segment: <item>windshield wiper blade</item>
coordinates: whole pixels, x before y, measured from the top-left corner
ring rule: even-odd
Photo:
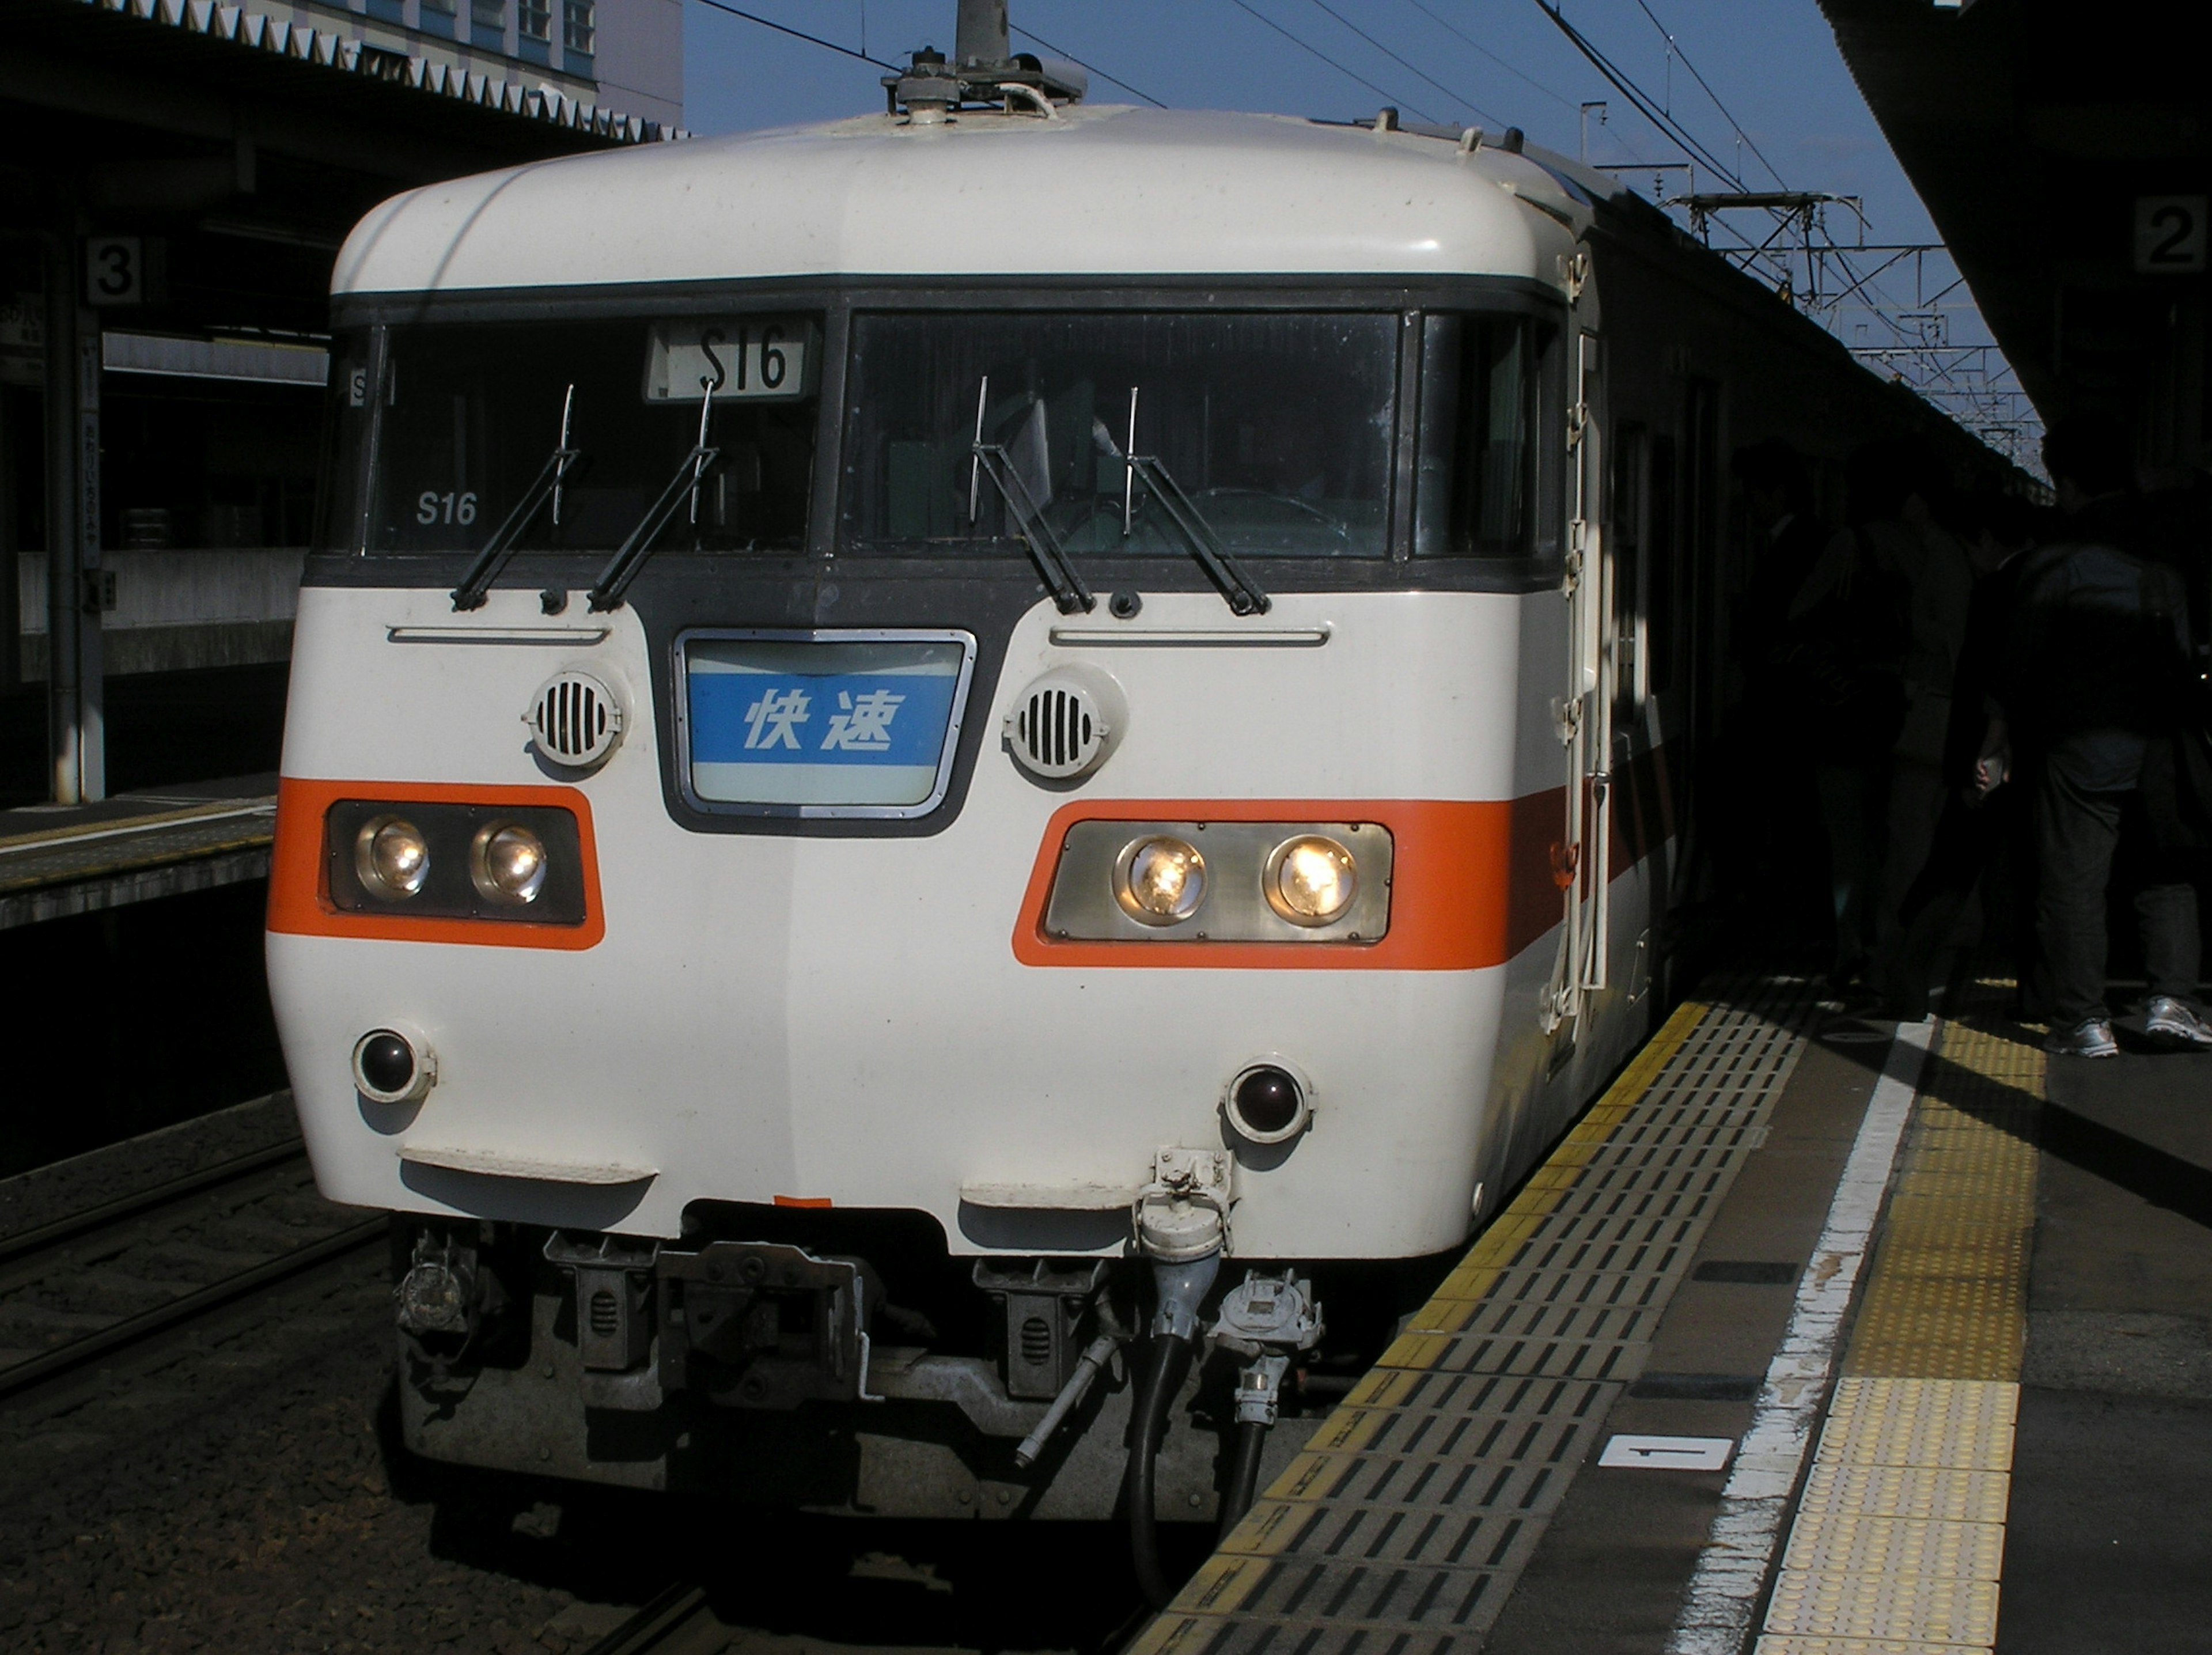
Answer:
[[[1093,439],[1099,450],[1126,465],[1146,483],[1233,613],[1241,616],[1267,613],[1273,600],[1227,550],[1211,525],[1158,458],[1122,453],[1101,421],[1093,420]]]
[[[1012,463],[1004,446],[975,441],[970,449],[975,462],[1000,495],[1059,611],[1063,614],[1092,611],[1097,599],[1075,568],[1064,546]]]
[[[719,368],[714,379],[701,378],[702,399],[696,442],[661,492],[608,563],[588,594],[588,608],[593,611],[607,611],[621,605],[626,591],[651,555],[654,542],[680,504],[688,496],[691,523],[698,523],[700,486],[720,460],[721,450],[708,442],[714,396],[726,380]]]
[[[559,491],[568,472],[581,453],[568,443],[574,386],[571,383],[564,400],[559,441],[546,459],[538,477],[488,540],[450,596],[455,613],[482,608],[491,585],[513,554],[515,542],[550,496],[555,501],[554,519],[557,526],[560,516]]]
[[[606,611],[620,606],[628,588],[651,555],[655,539],[688,496],[695,496],[700,483],[720,464],[720,447],[699,443],[684,457],[666,485],[605,566],[589,593],[588,608],[593,611]]]

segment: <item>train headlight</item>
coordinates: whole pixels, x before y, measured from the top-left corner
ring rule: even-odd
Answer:
[[[362,824],[355,839],[355,868],[361,885],[370,895],[389,900],[404,900],[419,892],[429,872],[429,849],[425,837],[413,823],[395,815],[379,815]]]
[[[1121,852],[1115,864],[1114,885],[1116,900],[1130,916],[1146,925],[1164,926],[1182,922],[1195,913],[1204,900],[1207,884],[1204,856],[1188,841],[1169,835],[1156,835],[1132,841]]]
[[[520,824],[493,823],[480,829],[472,840],[469,856],[471,881],[482,896],[495,903],[519,906],[535,901],[545,884],[549,864],[545,844],[537,834]]]
[[[1303,835],[1279,844],[1267,858],[1261,885],[1268,904],[1279,916],[1297,925],[1319,926],[1333,923],[1350,908],[1357,891],[1357,869],[1352,853],[1338,841],[1319,835]]]

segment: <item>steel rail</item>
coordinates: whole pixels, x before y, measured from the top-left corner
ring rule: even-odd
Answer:
[[[214,1310],[269,1285],[381,1238],[387,1232],[388,1220],[382,1216],[352,1226],[74,1341],[57,1350],[0,1368],[0,1398],[8,1397],[117,1349]]]
[[[584,1655],[651,1655],[652,1652],[677,1649],[675,1641],[699,1626],[702,1621],[714,1621],[704,1589],[679,1583],[665,1588],[624,1622],[584,1652]],[[694,1650],[686,1647],[683,1655],[694,1655]],[[696,1655],[708,1655],[702,1646]]]
[[[304,1145],[296,1141],[270,1147],[184,1175],[151,1188],[0,1239],[0,1263],[77,1237],[105,1225],[131,1217],[261,1170],[305,1156]]]

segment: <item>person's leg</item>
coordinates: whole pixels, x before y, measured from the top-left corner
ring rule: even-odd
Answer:
[[[1925,960],[1915,964],[1911,912],[1916,889],[1934,873],[1933,861],[1946,794],[1939,766],[1911,759],[1899,759],[1891,772],[1871,983],[1893,1009],[1905,1013],[1917,1000],[1918,1009],[1908,1013],[1916,1020],[1925,1012]]]
[[[2049,1018],[2054,1032],[2071,1030],[2086,1021],[2108,1019],[2104,993],[2106,948],[2105,902],[2120,814],[2120,797],[2081,792],[2052,767],[2044,776],[2036,801],[2035,832],[2039,879],[2037,933],[2050,991]]]
[[[1855,898],[1864,857],[1862,772],[1849,764],[1822,763],[1814,767],[1815,790],[1826,844],[1834,941],[1831,970],[1838,982],[1846,981],[1860,964],[1860,946],[1855,922],[1858,907]]]

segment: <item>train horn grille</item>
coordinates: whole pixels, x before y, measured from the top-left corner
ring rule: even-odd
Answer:
[[[586,768],[604,762],[618,743],[623,725],[621,706],[604,682],[580,672],[563,672],[547,682],[538,692],[525,716],[535,748],[548,762],[568,768]]]
[[[1035,682],[1024,693],[1008,722],[1007,740],[1015,759],[1031,774],[1048,780],[1066,780],[1086,774],[1103,760],[1115,721],[1097,687],[1072,672],[1056,671]]]

